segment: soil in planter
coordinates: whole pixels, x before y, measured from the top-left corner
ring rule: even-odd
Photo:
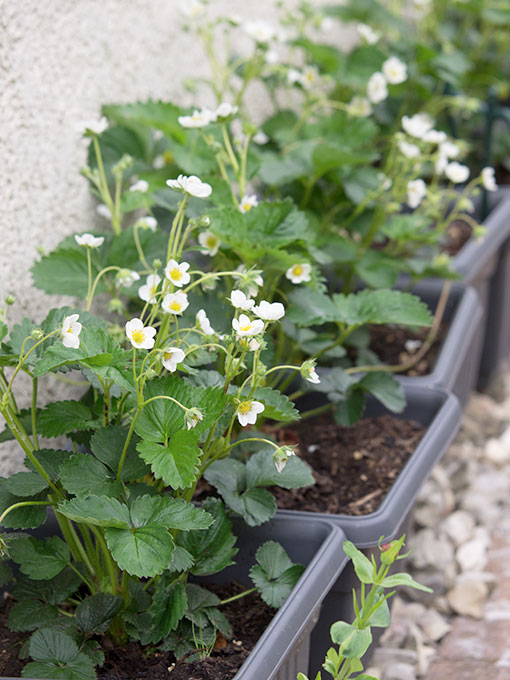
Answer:
[[[404,327],[372,326],[370,330],[370,348],[380,359],[384,363],[390,365],[396,365],[409,362],[420,348],[428,335],[429,329],[424,327],[416,332]],[[449,321],[443,321],[435,340],[424,356],[411,368],[407,372],[398,373],[398,375],[417,376],[423,376],[431,373],[436,362],[440,349],[449,327]],[[407,341],[418,342],[415,351],[407,350],[406,345]]]
[[[314,486],[289,490],[272,487],[279,508],[336,514],[365,515],[376,510],[393,484],[425,432],[425,427],[419,423],[387,415],[363,419],[351,427],[345,428],[338,425],[330,413],[319,418],[301,422],[291,429],[280,430],[279,437],[284,443],[298,443],[298,455],[311,466],[316,482]]]
[[[219,634],[212,654],[203,660],[186,663],[184,660],[177,661],[172,653],[156,651],[147,657],[139,643],[131,643],[118,648],[106,637],[103,642],[103,649],[105,653],[105,665],[98,670],[98,680],[231,680],[244,662],[275,614],[274,610],[264,603],[255,592],[220,608],[231,623],[233,630],[233,637],[228,641]],[[30,659],[23,661],[19,660],[18,656],[20,645],[31,635],[26,633],[12,633],[7,626],[8,611],[14,600],[8,599],[0,614],[0,676],[20,677],[22,668]],[[225,599],[247,589],[234,581],[233,583],[221,586],[207,585],[208,589]]]

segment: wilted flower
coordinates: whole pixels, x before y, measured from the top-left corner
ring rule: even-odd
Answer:
[[[176,286],[181,287],[190,282],[190,275],[188,271],[190,264],[186,262],[180,264],[171,258],[164,269],[166,278]]]
[[[258,200],[257,195],[254,194],[250,195],[244,195],[241,200],[239,206],[239,210],[244,213],[250,211],[252,207],[256,207],[258,204]]]
[[[303,282],[307,282],[311,280],[311,271],[312,269],[310,263],[302,263],[300,264],[296,264],[292,266],[287,270],[285,275],[291,282],[295,284],[299,284]]]
[[[235,308],[239,308],[245,310],[252,310],[255,304],[255,301],[249,298],[240,290],[233,290],[229,298],[231,303]]]
[[[135,224],[135,228],[140,228],[145,230],[149,230],[155,232],[157,228],[158,224],[156,219],[152,216],[145,216],[138,219]]]
[[[77,244],[84,247],[93,248],[97,248],[101,246],[104,241],[104,237],[95,237],[89,233],[85,233],[81,235],[75,235],[75,240]]]
[[[377,43],[381,36],[368,25],[363,23],[358,23],[356,27],[357,32],[360,38],[369,44],[373,44]]]
[[[426,187],[425,182],[421,179],[416,179],[408,182],[407,187],[407,202],[410,208],[414,209],[418,207],[422,201],[426,194]]]
[[[414,144],[408,142],[404,140],[400,140],[398,143],[398,147],[401,152],[405,157],[410,158],[415,158],[420,156],[421,152],[418,146]]]
[[[277,472],[281,473],[285,467],[290,457],[296,455],[293,447],[286,445],[276,448],[273,454],[273,459]]]
[[[221,243],[220,239],[210,230],[206,230],[198,235],[198,241],[202,248],[200,252],[205,255],[213,256],[217,253]]]
[[[147,181],[143,180],[138,180],[138,181],[131,185],[129,189],[130,192],[133,192],[138,191],[143,193],[147,192],[149,188],[149,184]]]
[[[72,348],[76,349],[79,348],[80,342],[79,338],[82,328],[82,324],[78,322],[79,314],[74,314],[65,317],[62,324],[61,332],[63,345],[68,348]]]
[[[232,321],[232,326],[239,337],[244,337],[257,335],[263,332],[264,328],[264,324],[262,320],[258,319],[252,320],[245,314],[241,314],[238,319],[234,318]]]
[[[138,294],[141,299],[150,303],[151,304],[155,304],[157,301],[156,293],[161,279],[157,274],[152,274],[148,276],[147,275],[146,284],[140,287],[138,291]]]
[[[249,424],[255,424],[257,419],[258,414],[262,413],[265,408],[261,402],[257,401],[242,401],[237,408],[237,415],[239,423],[244,427]]]
[[[365,117],[369,116],[372,112],[372,107],[369,100],[366,97],[354,96],[347,106],[347,111],[349,115],[357,117]]]
[[[182,362],[185,358],[185,354],[183,350],[179,348],[175,347],[168,347],[163,350],[162,357],[162,365],[170,372],[175,372],[178,364]]]
[[[216,333],[212,327],[210,322],[204,309],[200,309],[196,315],[196,320],[199,326],[203,333],[207,335],[213,335]]]
[[[258,305],[253,307],[253,311],[258,317],[264,320],[269,321],[275,321],[281,319],[285,314],[285,309],[283,304],[278,302],[272,303],[264,300]]]
[[[374,72],[370,78],[367,85],[367,94],[370,101],[374,103],[378,103],[386,99],[388,95],[387,85],[385,76],[380,72]]]
[[[406,132],[410,135],[419,139],[424,139],[425,135],[432,129],[434,123],[431,117],[425,112],[415,114],[411,117],[405,116],[402,117],[402,126],[405,132]]]
[[[207,198],[212,192],[212,187],[208,184],[202,181],[196,176],[185,176],[181,174],[177,179],[170,179],[166,181],[166,185],[175,190],[199,198]]]
[[[93,134],[98,135],[105,131],[108,127],[108,121],[106,117],[102,117],[98,120],[91,120],[81,121],[76,124],[76,131],[82,134]]]
[[[198,408],[192,407],[186,411],[185,417],[186,419],[186,425],[188,430],[193,429],[199,422],[203,420],[204,415]]]
[[[495,178],[495,173],[494,168],[490,167],[484,167],[481,172],[482,184],[484,188],[488,191],[497,191],[497,184]]]
[[[134,318],[126,323],[125,328],[126,334],[133,347],[137,349],[152,349],[155,343],[154,335],[156,334],[156,329],[150,326],[144,327],[143,321],[138,318]]]
[[[399,84],[403,82],[407,79],[407,65],[395,56],[392,56],[385,61],[382,66],[382,71],[387,80],[391,84]]]
[[[136,271],[127,269],[120,269],[117,273],[115,279],[115,283],[117,287],[129,287],[141,278]]]
[[[468,179],[470,172],[469,168],[455,161],[448,164],[444,172],[446,176],[449,180],[455,184],[464,182]]]
[[[178,315],[182,314],[189,305],[188,297],[185,292],[179,291],[180,292],[165,295],[162,302],[162,308],[165,312],[173,314]]]

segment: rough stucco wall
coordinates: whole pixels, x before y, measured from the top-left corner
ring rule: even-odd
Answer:
[[[65,298],[58,300],[32,288],[29,269],[40,247],[49,252],[67,234],[93,228],[96,217],[86,182],[78,172],[85,159],[85,147],[75,129],[77,121],[98,118],[101,105],[108,102],[124,102],[153,97],[191,104],[191,96],[181,88],[183,78],[206,73],[207,65],[201,51],[195,48],[193,35],[183,32],[179,0],[48,0],[41,3],[34,0],[0,0],[0,158],[0,191],[2,198],[0,225],[0,304],[7,293],[14,293],[18,302],[10,311],[10,320],[18,320],[25,316],[41,321],[50,307],[71,302]],[[273,0],[259,0],[256,4],[234,0],[213,0],[209,8],[215,13],[235,14],[244,19],[272,19],[276,15]],[[0,449],[0,475],[22,466],[14,447],[2,445]],[[62,385],[50,378],[41,397],[63,395]],[[296,6],[299,0],[288,0],[287,7]]]

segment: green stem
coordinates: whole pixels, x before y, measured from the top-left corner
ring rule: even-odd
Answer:
[[[37,430],[37,402],[38,382],[38,378],[33,378],[32,381],[33,388],[32,395],[31,411],[32,431],[32,435],[35,448],[40,449],[39,444]]]
[[[41,506],[39,505],[49,506],[47,505],[53,506],[54,504],[50,502],[46,501],[22,501],[9,506],[0,516],[0,526],[5,518],[11,511],[21,507],[28,506]]]
[[[242,598],[258,590],[254,587],[252,588],[247,590],[243,592],[226,599],[220,601],[219,605],[222,605],[227,604]]]
[[[100,147],[97,135],[93,135],[93,143],[101,181],[99,188],[101,197],[107,206],[110,212],[112,227],[116,236],[121,233],[120,225],[115,214],[115,207],[109,190],[103,163]]]
[[[89,311],[94,297],[97,286],[100,280],[104,274],[110,271],[119,271],[122,269],[118,266],[110,266],[101,270],[96,276],[92,285],[90,285],[91,277],[91,271],[89,268],[89,290],[87,294],[87,302],[86,311]],[[90,249],[87,249],[88,259],[90,265]]]

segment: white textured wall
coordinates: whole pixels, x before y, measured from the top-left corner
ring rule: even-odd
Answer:
[[[79,175],[79,167],[85,163],[85,148],[75,130],[76,121],[98,118],[102,103],[125,102],[153,97],[191,104],[190,95],[183,92],[180,84],[185,77],[203,73],[208,66],[192,35],[181,30],[182,22],[178,0],[23,0],[0,0],[0,237],[0,301],[9,291],[15,294],[17,303],[11,314],[11,320],[26,316],[41,321],[49,307],[69,300],[46,296],[32,288],[29,270],[39,247],[50,250],[67,234],[94,228],[94,212],[86,181]],[[273,0],[244,1],[236,0],[212,0],[210,7],[213,12],[236,14],[243,18],[271,20],[275,15]],[[0,448],[0,474],[20,466],[3,444]],[[58,387],[49,385],[46,393],[51,395]],[[299,0],[287,0],[287,7],[295,6]]]

